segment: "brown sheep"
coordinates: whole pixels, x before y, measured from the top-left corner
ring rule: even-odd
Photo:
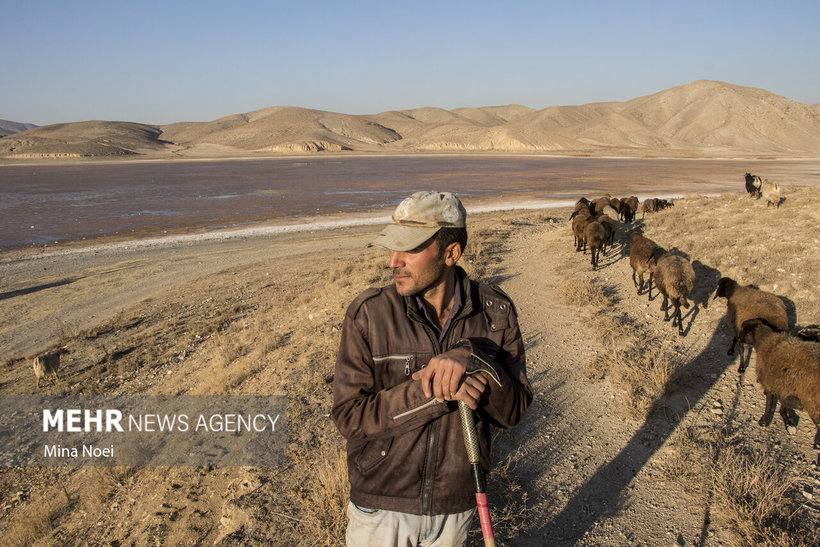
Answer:
[[[597,268],[599,258],[601,250],[607,238],[607,232],[603,225],[597,221],[593,220],[588,223],[584,229],[584,237],[585,243],[589,246],[591,253],[591,262],[593,269]]]
[[[672,320],[673,327],[677,324],[679,335],[683,335],[683,328],[680,307],[689,308],[689,303],[687,299],[693,288],[695,279],[695,272],[688,259],[669,253],[664,253],[652,267],[656,287],[663,296],[661,309],[664,313],[664,321],[669,321],[669,301],[673,307]]]
[[[586,224],[592,220],[591,215],[588,210],[582,209],[576,211],[571,215],[572,225],[572,229],[574,237],[575,250],[578,251],[585,250],[585,244],[583,235]]]
[[[765,320],[751,319],[741,324],[740,339],[754,346],[756,355],[756,370],[757,380],[763,388],[766,398],[764,413],[758,423],[762,426],[770,425],[777,402],[781,402],[780,414],[789,433],[793,433],[793,427],[797,425],[791,421],[789,413],[791,409],[800,410],[805,409],[816,426],[814,441],[814,449],[820,449],[820,344],[801,340],[784,333],[775,332]],[[820,454],[817,462],[820,467]]]
[[[639,206],[639,202],[638,198],[634,196],[631,196],[626,198],[621,199],[621,208],[619,211],[622,220],[629,223],[633,222]]]
[[[59,380],[57,374],[60,364],[60,356],[63,354],[70,354],[69,350],[65,348],[59,348],[57,351],[48,353],[35,357],[32,364],[33,370],[37,380],[36,385],[39,390],[41,379],[47,375],[53,375],[56,380]]]
[[[646,238],[640,230],[635,230],[630,234],[628,239],[630,244],[629,261],[633,271],[632,275],[633,283],[637,288],[637,293],[640,295],[643,289],[644,279],[644,273],[649,272],[649,280],[647,286],[651,300],[651,287],[653,276],[652,267],[657,257],[662,254],[662,250],[655,242],[648,238]],[[638,278],[636,281],[636,274]]]
[[[787,331],[789,327],[789,321],[785,304],[781,299],[772,293],[763,291],[752,285],[742,286],[729,277],[723,277],[718,282],[714,298],[723,297],[727,298],[727,322],[734,336],[727,354],[732,356],[736,344],[741,343],[739,373],[744,372],[748,363],[748,359],[744,359],[742,342],[739,336],[742,324],[749,319],[761,318],[778,331]]]

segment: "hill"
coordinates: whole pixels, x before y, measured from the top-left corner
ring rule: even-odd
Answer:
[[[161,132],[157,127],[127,122],[87,121],[73,123],[49,125],[32,129],[0,139],[0,157],[19,158],[61,158],[129,156],[139,154],[148,154],[164,151],[166,144],[159,139]]]
[[[559,154],[700,157],[746,156],[813,157],[820,155],[820,106],[803,104],[761,89],[703,80],[624,102],[605,102],[574,106],[554,106],[540,110],[514,105],[447,110],[429,107],[367,115],[352,115],[288,106],[278,106],[204,122],[183,122],[158,127],[118,122],[86,122],[39,128],[0,139],[0,158],[111,156],[142,154],[163,157],[237,157],[258,155],[348,151],[394,153],[439,152],[554,153]]]
[[[38,126],[28,123],[23,123],[0,119],[0,136],[13,134],[18,133]]]

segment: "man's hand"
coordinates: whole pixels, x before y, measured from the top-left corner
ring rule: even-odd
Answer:
[[[487,384],[486,378],[480,374],[464,376],[471,353],[468,348],[458,348],[433,357],[425,368],[411,375],[414,380],[420,381],[425,396],[434,397],[440,402],[458,400],[463,400],[471,409],[475,410]]]

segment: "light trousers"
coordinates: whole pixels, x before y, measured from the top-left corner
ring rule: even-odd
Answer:
[[[361,508],[349,501],[347,511],[349,520],[346,535],[346,546],[351,547],[455,547],[464,545],[475,513],[475,508],[461,513],[433,516],[408,514],[399,512]]]

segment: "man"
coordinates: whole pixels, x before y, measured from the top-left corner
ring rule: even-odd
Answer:
[[[346,441],[350,488],[347,537],[348,546],[370,546],[463,545],[475,511],[475,491],[460,424],[458,400],[475,410],[483,474],[489,470],[491,427],[509,428],[519,422],[532,399],[532,390],[526,376],[524,349],[512,301],[499,289],[470,280],[457,264],[467,243],[466,210],[452,193],[418,192],[404,200],[395,210],[391,222],[372,243],[389,249],[389,263],[395,283],[385,288],[370,288],[356,298],[346,312],[335,372],[332,417]]]

